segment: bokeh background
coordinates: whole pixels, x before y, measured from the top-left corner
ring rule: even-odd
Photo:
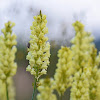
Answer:
[[[0,30],[4,27],[4,23],[10,20],[11,21],[16,23],[16,25],[13,29],[13,31],[17,36],[17,42],[18,42],[17,46],[18,50],[16,54],[16,61],[18,65],[17,73],[14,77],[14,81],[16,89],[16,100],[31,100],[32,92],[33,91],[32,86],[32,82],[34,82],[34,78],[29,74],[31,73],[26,72],[26,68],[28,64],[28,61],[26,60],[27,50],[27,45],[29,40],[29,36],[31,32],[30,30],[30,26],[31,26],[33,21],[33,16],[38,14],[41,9],[42,13],[47,15],[47,19],[48,21],[47,26],[49,29],[49,33],[46,35],[50,38],[49,39],[51,46],[51,50],[50,67],[49,65],[47,76],[42,76],[42,78],[45,77],[53,77],[54,73],[55,73],[56,65],[58,59],[57,56],[57,52],[60,48],[62,46],[71,46],[70,41],[74,36],[75,33],[73,27],[72,28],[72,23],[73,23],[77,20],[81,21],[85,26],[85,30],[91,32],[93,36],[94,34],[95,39],[95,43],[98,50],[99,52],[100,48],[100,0],[0,0]],[[65,93],[63,100],[69,99],[69,93],[70,89],[68,89]],[[0,35],[2,34],[0,31]]]

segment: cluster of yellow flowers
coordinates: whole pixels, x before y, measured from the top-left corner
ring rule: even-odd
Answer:
[[[73,57],[74,67],[76,71],[80,70],[80,66],[82,69],[84,66],[88,66],[89,65],[85,65],[89,63],[85,63],[88,61],[89,57],[89,52],[91,49],[91,47],[95,44],[92,43],[94,39],[92,35],[91,37],[91,33],[85,32],[84,29],[84,25],[78,21],[74,22],[76,23],[73,23],[74,28],[76,33],[75,36],[71,41],[72,45],[73,44],[71,48],[72,49]]]
[[[28,51],[27,60],[29,60],[29,64],[27,68],[26,67],[26,71],[28,71],[33,75],[34,75],[37,81],[38,81],[39,77],[44,74],[46,74],[47,71],[46,71],[49,64],[50,50],[50,46],[49,42],[45,42],[49,39],[48,38],[43,36],[48,33],[48,28],[46,26],[47,21],[46,19],[46,15],[43,15],[40,10],[40,14],[36,16],[34,16],[34,21],[32,26],[30,27],[32,31],[31,30],[31,34],[30,36],[31,40],[29,41],[30,45],[30,48],[29,46]]]
[[[71,76],[73,73],[73,66],[72,57],[72,53],[70,49],[70,48],[65,47],[61,47],[61,48],[58,52],[58,56],[59,58],[57,66],[56,72],[54,76],[55,82],[55,88],[58,92],[60,96],[63,95],[67,88],[71,86],[72,80],[72,76]]]
[[[10,77],[16,74],[17,64],[14,62],[15,58],[15,54],[17,50],[15,46],[17,43],[15,39],[16,39],[16,35],[12,33],[12,28],[15,24],[10,22],[10,21],[7,23],[5,23],[5,27],[6,28],[2,29],[3,35],[0,36],[0,79],[4,81],[9,77]]]
[[[3,34],[3,35],[0,36],[0,100],[6,100],[7,91],[8,89],[8,96],[10,100],[15,100],[15,90],[13,84],[12,76],[16,74],[17,66],[18,65],[14,62],[15,58],[15,54],[17,50],[16,46],[15,45],[17,44],[16,40],[16,36],[13,32],[12,34],[12,27],[15,26],[15,23],[13,23],[9,21],[7,22],[9,23],[5,23],[5,28],[4,28],[1,30]]]
[[[91,48],[90,56],[89,63],[91,67],[91,73],[89,81],[90,86],[89,87],[90,100],[99,100],[98,97],[99,95],[100,97],[100,75],[99,77],[100,73],[100,69],[98,69],[98,65],[100,64],[100,52],[98,56],[97,55],[97,50],[94,46],[93,48]]]
[[[9,100],[15,100],[15,88],[14,87],[12,78],[10,78],[12,77],[8,78],[7,82],[8,84],[9,98]],[[0,80],[0,100],[6,100],[6,84]]]
[[[71,99],[74,100],[89,100],[89,85],[88,78],[90,74],[90,71],[88,67],[88,63],[87,63],[90,56],[89,57],[89,52],[88,52],[90,49],[90,44],[93,40],[93,38],[89,37],[90,33],[89,35],[88,33],[84,31],[84,27],[83,24],[77,21],[73,24],[73,25],[75,29],[76,33],[75,38],[73,38],[71,42],[73,43],[73,46],[71,48],[73,53],[73,57],[74,67],[76,71],[75,72],[74,78],[73,78],[74,80],[72,84],[71,95]]]
[[[71,95],[71,99],[74,100],[90,100],[89,97],[89,84],[86,74],[80,70],[80,72],[79,70],[76,74],[75,72],[74,78],[74,82],[72,84]]]
[[[56,96],[57,95],[53,94],[54,88],[54,80],[51,78],[48,78],[44,79],[40,79],[40,84],[42,85],[38,87],[38,91],[40,92],[37,96],[37,100],[57,100]]]
[[[84,31],[84,26],[79,22],[77,21],[73,24],[76,32],[75,38],[71,41],[74,45],[72,47],[73,56],[73,60],[75,64],[74,67],[76,70],[76,72],[73,78],[74,78],[74,80],[72,84],[71,95],[71,99],[74,100],[99,100],[97,99],[96,99],[98,94],[97,92],[99,88],[100,86],[99,84],[100,80],[99,74],[100,72],[98,68],[97,68],[100,62],[100,56],[97,56],[97,52],[95,48],[95,46],[93,42],[94,38],[90,36],[91,34],[87,32]],[[98,86],[98,89],[97,88]]]

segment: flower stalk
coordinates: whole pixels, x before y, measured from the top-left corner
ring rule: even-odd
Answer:
[[[32,100],[34,100],[34,97],[36,89],[37,89],[36,84],[37,82],[35,78],[35,80],[34,84],[35,82],[34,86],[32,98]]]
[[[8,85],[6,80],[6,96],[7,100],[9,100],[8,89]]]
[[[62,100],[63,96],[63,94],[62,94],[59,96],[59,100]]]
[[[46,26],[47,21],[46,19],[46,15],[43,15],[41,12],[41,10],[39,14],[40,15],[34,16],[34,21],[31,27],[30,26],[31,31],[32,29],[30,37],[32,39],[28,42],[30,43],[30,47],[28,49],[28,54],[26,58],[28,61],[29,59],[29,64],[26,69],[26,71],[28,71],[32,74],[30,75],[34,75],[35,76],[35,80],[33,93],[32,100],[33,100],[34,96],[35,96],[35,92],[37,88],[39,85],[39,79],[41,75],[42,77],[42,75],[47,73],[47,69],[49,64],[50,52],[50,45],[48,41],[47,43],[48,37],[43,36],[48,33],[48,28]]]

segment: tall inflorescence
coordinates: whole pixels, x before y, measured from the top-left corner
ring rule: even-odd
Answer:
[[[16,46],[15,45],[17,44],[16,40],[16,36],[13,32],[12,34],[12,27],[16,24],[14,23],[13,23],[9,21],[7,22],[9,23],[5,23],[5,28],[4,28],[1,30],[3,34],[3,35],[0,36],[0,81],[1,79],[4,83],[7,79],[8,78],[16,74],[17,64],[14,62],[15,58],[15,54],[17,50]]]
[[[9,77],[7,81],[8,85],[9,96],[9,100],[15,100],[15,89],[13,83],[13,81],[11,77]],[[6,100],[6,95],[5,97],[6,93],[6,84],[0,80],[0,100]]]
[[[31,33],[30,38],[32,39],[28,42],[30,43],[30,48],[29,46],[28,51],[27,60],[29,60],[29,64],[26,69],[26,71],[28,71],[32,74],[30,75],[34,75],[36,80],[37,82],[39,78],[39,77],[44,74],[46,74],[48,65],[49,65],[50,49],[50,45],[48,41],[47,43],[48,38],[44,36],[44,35],[48,33],[48,28],[46,26],[47,21],[46,19],[46,15],[43,15],[40,10],[40,14],[36,16],[34,16],[34,20],[33,25],[29,28],[32,30]]]
[[[89,57],[89,53],[90,51],[92,46],[94,46],[94,44],[92,43],[94,39],[94,37],[90,35],[92,34],[88,32],[85,32],[84,30],[84,26],[81,22],[77,21],[74,23],[73,24],[74,28],[76,33],[75,32],[75,37],[71,40],[72,46],[71,48],[73,53],[73,59],[75,60],[73,60],[75,64],[75,66],[74,64],[76,72],[80,70],[80,68],[83,69],[85,65],[89,63],[87,63],[90,56]]]
[[[94,44],[92,43],[94,39],[91,35],[90,33],[84,31],[84,25],[78,21],[77,21],[73,24],[76,34],[75,33],[75,38],[73,38],[71,42],[72,42],[72,45],[73,43],[71,50],[72,48],[73,55],[73,59],[74,65],[76,72],[73,79],[74,79],[72,86],[71,93],[71,99],[74,100],[90,100],[89,93],[89,80],[88,80],[91,74],[91,68],[88,63],[90,56],[90,51],[92,46],[94,46]]]
[[[90,100],[99,100],[100,98],[98,98],[100,95],[100,69],[98,67],[100,63],[100,52],[98,56],[97,54],[97,50],[94,45],[91,49],[89,62],[91,69],[91,75],[89,80],[90,86],[89,88]]]
[[[58,92],[60,96],[62,96],[68,87],[69,88],[71,85],[72,79],[71,75],[72,77],[73,71],[73,66],[72,57],[72,53],[70,49],[70,48],[65,47],[61,47],[61,48],[58,52],[58,54],[59,60],[58,60],[56,72],[54,76],[55,84],[55,88]]]
[[[53,94],[54,90],[54,80],[51,78],[47,78],[45,79],[41,79],[40,82],[41,86],[38,87],[38,91],[40,92],[37,96],[37,100],[57,100],[56,96],[57,95]]]

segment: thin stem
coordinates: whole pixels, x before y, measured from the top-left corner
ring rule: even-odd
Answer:
[[[63,95],[61,94],[62,95],[58,98],[61,100],[62,100]]]
[[[9,100],[8,90],[8,86],[7,81],[6,79],[6,96],[7,100]]]
[[[36,89],[36,80],[35,78],[34,90],[33,91],[32,100],[34,100],[34,97]]]

